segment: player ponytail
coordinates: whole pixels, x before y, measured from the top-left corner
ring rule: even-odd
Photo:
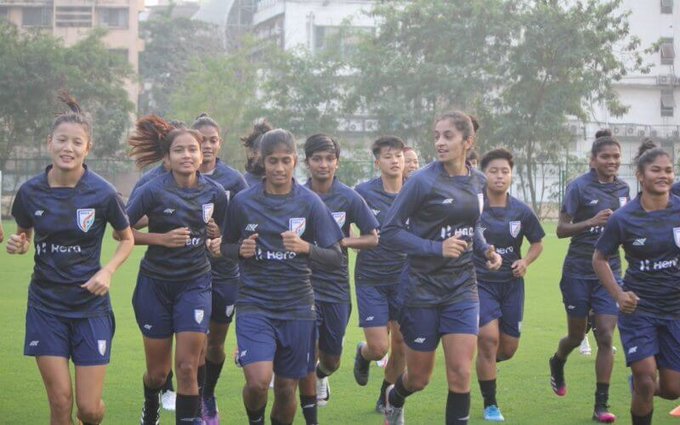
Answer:
[[[656,160],[660,156],[666,156],[670,158],[669,154],[650,139],[644,139],[638,149],[638,152],[634,159],[636,166],[638,174],[643,174],[646,166],[650,164]]]
[[[84,130],[88,137],[88,144],[91,144],[92,132],[92,126],[90,118],[82,109],[78,103],[65,89],[58,94],[58,100],[65,104],[68,108],[68,111],[58,114],[52,124],[50,131],[50,138],[58,126],[64,123],[72,123],[80,125]]]
[[[600,152],[607,146],[617,146],[621,151],[621,146],[619,142],[612,134],[611,129],[601,129],[596,132],[595,137],[596,138],[593,142],[591,149],[591,159],[595,159]]]
[[[155,115],[148,115],[141,118],[136,122],[134,131],[127,141],[131,148],[129,155],[134,159],[136,164],[139,168],[143,168],[161,160],[169,153],[172,143],[176,137],[182,134],[189,133],[196,139],[200,145],[202,137],[197,131],[188,129],[181,127],[175,127],[160,117]]]

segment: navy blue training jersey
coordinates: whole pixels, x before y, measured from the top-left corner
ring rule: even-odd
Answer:
[[[240,173],[217,159],[215,168],[210,174],[204,173],[203,175],[221,185],[224,189],[228,201],[239,192],[248,187],[246,181]],[[222,257],[216,258],[209,256],[211,264],[214,282],[230,279],[238,278],[239,274],[237,262]],[[214,217],[216,222],[221,226],[225,217]]]
[[[325,194],[317,194],[329,209],[335,221],[345,237],[350,237],[350,224],[355,222],[362,235],[370,234],[380,226],[378,222],[362,197],[352,189],[335,178],[332,184],[330,192]],[[348,270],[348,256],[347,249],[343,249],[343,263],[341,268],[331,270],[322,265],[311,262],[312,274],[312,282],[316,300],[331,303],[350,303],[349,277]],[[311,178],[305,185],[311,190]]]
[[[406,254],[383,242],[381,238],[378,246],[372,249],[362,250],[357,255],[355,267],[355,285],[375,285],[392,284],[397,285],[406,260]],[[356,192],[363,197],[379,224],[383,225],[387,212],[398,195],[385,192],[381,178],[379,177],[360,184],[355,187]]]
[[[607,209],[616,210],[629,201],[629,187],[626,182],[618,179],[611,183],[602,183],[598,181],[596,170],[592,169],[587,173],[570,182],[567,186],[561,212],[569,215],[574,223],[582,222],[593,217],[600,211]],[[595,243],[603,230],[605,226],[596,226],[571,237],[569,248],[563,264],[563,275],[585,279],[597,279],[592,266],[592,257]],[[613,255],[610,260],[610,265],[616,276],[621,276],[620,255]]]
[[[52,167],[48,166],[46,171],[23,184],[17,192],[11,212],[20,228],[34,228],[35,264],[29,291],[28,306],[66,317],[92,317],[111,310],[109,295],[96,296],[80,286],[89,280],[101,267],[100,260],[101,246],[107,222],[118,231],[128,228],[129,224],[122,200],[113,186],[101,177],[87,168],[74,188],[59,187],[51,189],[46,175]]]
[[[471,168],[467,176],[449,176],[440,161],[428,165],[409,178],[388,213],[382,228],[381,242],[407,253],[410,266],[409,289],[405,295],[405,304],[413,307],[451,304],[462,299],[477,299],[475,271],[473,265],[473,249],[483,256],[488,246],[482,234],[479,221],[483,206],[483,193],[487,178],[478,171]],[[457,258],[442,257],[442,241],[457,234],[469,243],[467,250]]]
[[[168,172],[155,178],[140,188],[137,195],[129,200],[127,210],[131,222],[136,222],[145,215],[149,218],[148,230],[152,233],[166,233],[177,228],[186,227],[191,231],[190,239],[186,246],[179,248],[169,248],[158,245],[149,245],[140,266],[140,273],[153,278],[170,281],[188,281],[211,270],[206,247],[206,238],[207,224],[210,218],[214,218],[220,226],[225,214],[227,199],[223,188],[213,181],[199,174],[197,188],[183,188],[178,186],[172,173]]]
[[[250,172],[247,171],[243,176],[248,186],[253,186],[259,183],[262,183],[263,177],[264,176],[254,174]]]
[[[618,255],[619,245],[623,246],[628,266],[623,281],[623,290],[632,291],[640,298],[636,309],[650,315],[680,319],[680,198],[672,194],[668,207],[660,211],[645,212],[641,205],[639,196],[613,214],[608,221],[604,231],[594,247],[605,255]]]
[[[677,195],[675,196],[680,196],[680,182],[677,182],[673,184],[671,190],[672,194]]]
[[[294,181],[291,192],[285,195],[272,195],[265,192],[263,183],[259,183],[237,194],[229,205],[227,218],[223,232],[223,244],[236,243],[258,233],[256,256],[239,261],[241,285],[237,305],[238,313],[256,312],[274,319],[289,320],[315,320],[314,295],[310,280],[311,272],[308,255],[298,254],[285,250],[281,233],[294,230],[303,240],[323,248],[330,248],[342,239],[342,234],[329,210],[315,193]]]
[[[497,271],[487,270],[485,256],[475,255],[474,260],[478,280],[486,282],[509,282],[515,279],[512,273],[512,264],[521,258],[521,247],[525,237],[530,243],[540,242],[545,235],[538,219],[530,207],[508,193],[506,207],[490,207],[486,198],[480,223],[486,240],[489,244],[494,245],[496,251],[503,259],[501,268]]]
[[[129,199],[136,195],[140,187],[152,180],[156,177],[160,175],[168,172],[162,162],[160,165],[154,168],[143,174],[140,178],[135,184],[130,194]]]

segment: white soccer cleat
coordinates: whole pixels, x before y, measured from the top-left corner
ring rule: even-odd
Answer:
[[[579,350],[580,354],[584,356],[589,356],[592,354],[592,350],[589,341],[587,334],[586,335],[580,345]]]
[[[173,411],[175,411],[176,401],[176,392],[172,391],[163,391],[161,397],[161,403],[164,410]]]

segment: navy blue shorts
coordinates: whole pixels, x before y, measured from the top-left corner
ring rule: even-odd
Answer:
[[[564,305],[567,313],[570,317],[581,318],[587,318],[591,309],[598,315],[618,315],[618,308],[615,301],[603,286],[598,279],[584,279],[567,276],[563,276],[560,282],[560,288],[562,292]]]
[[[316,301],[317,318],[316,325],[316,340],[320,351],[332,356],[341,356],[344,344],[344,338],[351,311],[351,304],[343,303],[335,303]],[[311,356],[308,366],[308,372],[314,371],[316,367],[316,356]]]
[[[279,376],[291,379],[300,379],[308,375],[308,365],[314,356],[316,334],[315,321],[311,320],[289,320],[271,319],[261,314],[255,313],[244,313],[238,315],[236,322],[236,334],[239,351],[239,363],[244,367],[252,363],[261,362],[273,362],[274,373]]]
[[[524,296],[525,292],[523,279],[518,279],[508,282],[478,282],[478,288],[480,307],[480,316],[479,325],[482,327],[494,320],[498,319],[500,332],[515,338],[519,338],[521,333],[521,325],[523,317]]]
[[[112,339],[115,332],[115,319],[112,311],[101,316],[82,318],[68,318],[52,314],[29,306],[26,315],[26,329],[24,349],[24,355],[33,357],[48,356],[54,356],[70,358],[76,366],[86,366],[107,365],[110,359]]]
[[[479,303],[475,301],[465,301],[458,303],[442,306],[422,308],[418,307],[403,307],[400,321],[401,331],[407,346],[413,350],[424,352],[431,352],[436,350],[441,336],[448,334],[470,334],[477,335],[479,331]]]
[[[387,326],[389,321],[395,321],[399,319],[402,304],[402,300],[400,296],[399,283],[395,284],[373,285],[356,285],[356,293],[359,315],[359,326],[363,328],[372,327],[380,327]]]
[[[658,369],[668,369],[680,372],[680,319],[659,318],[635,312],[631,314],[620,314],[618,321],[619,331],[626,359],[627,366],[646,358],[655,356]]]
[[[178,332],[189,332],[208,333],[212,302],[211,291],[211,273],[206,273],[190,281],[170,281],[155,279],[139,274],[132,302],[137,322],[142,334],[149,338],[168,338]]]
[[[223,324],[228,324],[232,322],[234,315],[234,308],[238,294],[239,278],[233,278],[235,279],[221,280],[213,280],[212,285],[212,311],[210,319],[215,322]]]

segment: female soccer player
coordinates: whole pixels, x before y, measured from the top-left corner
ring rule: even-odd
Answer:
[[[35,232],[35,266],[29,289],[24,354],[35,358],[46,389],[50,406],[50,425],[72,425],[73,394],[68,360],[72,358],[75,368],[77,418],[85,424],[100,424],[106,411],[102,396],[106,366],[109,362],[115,325],[109,294],[112,275],[131,253],[134,244],[132,234],[122,201],[113,186],[87,168],[84,162],[92,146],[92,125],[75,101],[66,94],[59,98],[68,105],[71,111],[57,116],[52,125],[47,144],[52,161],[45,172],[24,183],[16,194],[12,212],[17,224],[17,232],[9,237],[7,248],[8,254],[24,254],[28,252],[33,232]],[[101,247],[107,222],[111,224],[119,241],[113,257],[104,267],[100,266]]]
[[[405,181],[412,173],[416,171],[420,168],[418,155],[414,148],[409,146],[405,146],[403,151],[404,161],[404,168],[403,177]]]
[[[262,136],[267,132],[274,128],[265,119],[255,121],[251,133],[241,138],[243,145],[246,149],[246,154],[247,160],[245,168],[246,172],[244,177],[248,185],[251,186],[261,182],[264,175],[264,170],[262,167],[262,162],[260,156],[260,145]]]
[[[486,267],[486,257],[474,256],[478,283],[480,306],[480,326],[478,338],[478,353],[476,363],[477,374],[482,395],[484,399],[484,419],[490,421],[505,421],[496,401],[496,362],[511,359],[518,348],[524,307],[524,277],[530,264],[536,260],[542,251],[542,239],[545,234],[536,216],[528,206],[508,193],[512,181],[513,155],[505,149],[495,149],[485,154],[481,161],[481,168],[487,179],[484,208],[481,218],[481,224],[486,240],[493,245],[504,261],[499,271],[490,272]],[[521,253],[522,242],[526,238],[530,244],[526,257],[522,258]]]
[[[226,355],[224,345],[229,326],[233,318],[234,308],[238,290],[238,263],[224,258],[216,258],[210,257],[212,276],[212,309],[204,362],[202,361],[198,371],[199,387],[202,387],[202,415],[205,425],[219,425],[219,418],[214,391],[222,369]],[[200,173],[221,185],[229,199],[242,190],[247,188],[247,184],[239,172],[223,163],[219,158],[222,140],[220,133],[220,128],[216,121],[203,112],[193,123],[192,128],[203,134],[203,141],[201,145],[203,160],[199,168]],[[209,238],[218,238],[222,235],[214,218],[209,221]]]
[[[312,285],[314,289],[317,316],[318,342],[318,363],[316,356],[311,357],[309,375],[300,383],[300,399],[307,425],[317,424],[316,405],[326,406],[330,397],[330,387],[327,378],[339,368],[346,326],[349,320],[351,308],[347,252],[348,248],[361,249],[370,249],[378,245],[378,223],[373,214],[361,196],[336,178],[335,174],[339,166],[340,147],[334,139],[324,134],[316,134],[307,139],[304,146],[305,160],[310,176],[305,186],[315,192],[330,210],[338,228],[342,229],[343,237],[340,243],[343,251],[343,262],[340,268],[332,270],[312,262]],[[351,237],[350,227],[353,222],[362,234],[357,237]]]
[[[150,245],[141,264],[133,299],[135,315],[144,339],[147,369],[143,379],[145,400],[142,415],[142,424],[157,424],[159,416],[159,393],[171,368],[173,334],[176,340],[175,355],[175,371],[177,379],[176,424],[201,423],[197,372],[200,354],[204,346],[211,309],[211,269],[206,249],[208,223],[213,216],[220,224],[225,214],[227,199],[222,187],[201,175],[198,170],[202,162],[201,143],[204,137],[195,130],[173,127],[159,117],[147,116],[136,122],[136,130],[127,142],[132,146],[131,154],[140,168],[163,159],[170,168],[170,172],[160,175],[140,188],[137,195],[130,200],[127,210],[131,221],[135,222],[144,216],[148,217],[149,233],[135,232],[135,244]]]
[[[271,373],[276,373],[274,388],[275,398],[271,414],[272,425],[292,424],[296,408],[295,394],[298,380],[308,375],[308,358],[314,355],[316,311],[314,305],[314,295],[310,279],[310,261],[332,271],[342,265],[343,256],[339,244],[343,236],[328,209],[316,195],[293,179],[297,159],[294,137],[287,131],[277,128],[262,135],[260,149],[265,173],[263,181],[236,195],[230,204],[222,239],[221,254],[232,260],[240,259],[241,285],[236,307],[238,316],[236,326],[239,360],[243,368],[246,381],[243,392],[244,402],[250,424],[263,424]]]
[[[593,327],[597,329],[595,333],[598,349],[596,361],[596,387],[593,420],[609,424],[617,418],[608,411],[609,383],[613,367],[612,335],[616,326],[617,314],[616,302],[601,284],[592,267],[592,256],[595,243],[613,211],[626,204],[629,198],[629,186],[617,177],[621,154],[620,145],[608,130],[597,131],[591,150],[591,170],[569,183],[566,190],[557,228],[558,238],[571,237],[569,250],[565,258],[560,286],[567,315],[568,335],[560,340],[557,351],[550,360],[551,386],[556,395],[565,396],[567,391],[564,374],[564,366],[569,354],[581,344],[586,332],[589,311],[593,309],[595,319]],[[620,277],[620,257],[614,254],[610,259],[611,269]]]
[[[384,397],[387,387],[395,383],[398,376],[403,372],[405,365],[404,343],[397,320],[401,306],[401,300],[399,296],[400,280],[406,261],[405,254],[388,245],[380,243],[378,247],[360,251],[357,256],[355,270],[355,288],[359,313],[359,326],[363,328],[366,341],[358,344],[355,356],[354,375],[356,382],[363,386],[367,386],[371,362],[380,360],[390,353],[384,372],[384,377],[376,407],[377,412],[385,409],[380,402]],[[372,148],[376,168],[380,171],[380,177],[367,181],[356,186],[356,190],[366,201],[379,223],[383,223],[386,214],[403,185],[404,159],[403,154],[404,142],[396,136],[383,136],[374,141]]]
[[[457,111],[442,115],[435,123],[434,136],[438,160],[425,167],[409,179],[389,210],[382,229],[381,242],[407,253],[410,271],[400,322],[406,348],[406,370],[387,391],[385,412],[386,424],[393,425],[403,422],[403,408],[406,397],[425,388],[433,371],[436,348],[441,338],[444,348],[449,391],[446,410],[447,425],[467,424],[470,405],[470,375],[477,340],[479,305],[473,260],[473,249],[488,260],[488,267],[495,270],[500,267],[502,259],[484,239],[479,224],[483,203],[484,175],[466,165],[466,155],[473,143],[473,126],[467,114]]]
[[[652,421],[654,395],[673,400],[680,397],[680,270],[678,266],[680,255],[680,198],[669,193],[674,179],[673,164],[669,154],[648,141],[642,144],[636,159],[637,164],[636,175],[642,191],[637,197],[610,217],[602,234],[596,243],[592,263],[597,276],[619,306],[618,324],[627,364],[631,368],[633,376],[633,391],[631,405],[632,425],[650,425]],[[621,287],[609,261],[611,256],[618,255],[619,246],[623,246],[628,266]]]

